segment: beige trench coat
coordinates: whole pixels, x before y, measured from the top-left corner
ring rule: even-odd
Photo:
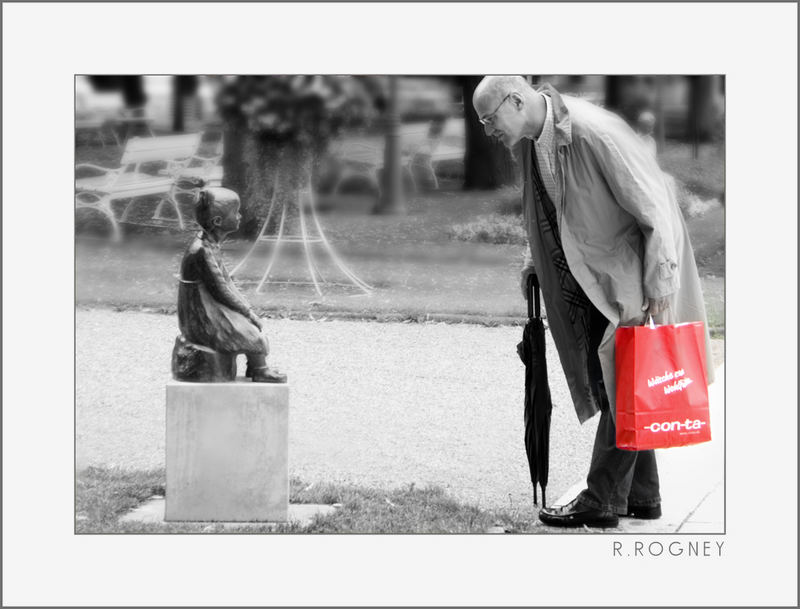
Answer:
[[[612,414],[615,410],[614,335],[617,326],[642,324],[645,320],[641,308],[645,298],[669,297],[669,309],[656,319],[656,324],[701,321],[706,325],[706,354],[709,384],[714,379],[705,309],[700,280],[686,226],[673,189],[654,158],[631,128],[619,116],[581,99],[561,95],[547,85],[542,92],[550,96],[553,103],[557,151],[555,204],[563,249],[571,271],[589,299],[610,322],[598,351]],[[590,390],[586,368],[587,354],[578,346],[563,302],[548,302],[547,283],[556,277],[548,256],[538,245],[538,227],[527,211],[533,205],[530,140],[524,139],[515,152],[523,167],[523,209],[530,247],[530,260],[541,280],[548,321],[570,389],[578,418],[583,423],[599,410]]]

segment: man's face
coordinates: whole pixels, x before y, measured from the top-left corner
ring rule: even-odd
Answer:
[[[504,96],[488,95],[477,99],[475,103],[475,110],[484,126],[484,130],[487,135],[501,141],[507,148],[512,148],[519,142],[522,137],[524,126],[524,116],[522,110],[522,97],[513,92]]]

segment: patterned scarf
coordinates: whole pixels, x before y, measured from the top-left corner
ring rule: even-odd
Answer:
[[[574,329],[578,343],[581,348],[588,348],[590,302],[570,271],[563,249],[558,229],[556,209],[544,186],[536,155],[535,146],[531,144],[533,194],[535,203],[539,205],[544,213],[539,215],[540,235],[543,241],[544,249],[549,252],[555,268],[558,273],[562,296],[567,305],[569,318]]]

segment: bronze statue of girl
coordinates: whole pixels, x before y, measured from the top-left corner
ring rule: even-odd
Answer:
[[[220,245],[228,234],[238,230],[241,217],[239,212],[240,202],[237,193],[225,188],[207,188],[200,191],[196,205],[196,219],[202,230],[187,248],[182,261],[178,297],[178,319],[182,336],[177,339],[173,356],[173,375],[177,380],[194,381],[219,381],[234,380],[236,373],[236,355],[243,353],[247,356],[246,376],[255,382],[286,383],[286,376],[268,367],[266,362],[269,346],[262,321],[254,312],[250,304],[233,283],[221,256]]]

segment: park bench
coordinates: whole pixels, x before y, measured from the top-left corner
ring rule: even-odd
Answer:
[[[155,137],[152,127],[153,119],[147,115],[144,108],[129,108],[120,110],[116,115],[109,117],[108,124],[118,146],[123,146],[132,135],[137,132],[145,132],[151,137]]]
[[[216,142],[210,156],[203,156],[199,154],[195,154],[188,164],[179,171],[179,178],[184,179],[202,179],[207,185],[216,187],[221,186],[223,178],[223,169],[221,162],[223,155],[223,139],[220,137]]]
[[[75,126],[76,146],[80,134],[86,134],[88,137],[87,142],[91,142],[92,137],[97,138],[104,149],[105,145],[105,136],[104,132],[107,125],[107,119],[101,116],[92,114],[84,114],[75,118]]]
[[[75,127],[76,137],[81,133],[85,133],[88,137],[87,143],[91,142],[92,137],[96,138],[105,147],[106,134],[110,133],[118,147],[124,146],[129,136],[135,132],[143,133],[151,137],[155,136],[152,127],[153,119],[139,111],[129,110],[120,110],[112,112],[88,111],[84,110],[76,113]]]
[[[462,120],[448,119],[443,121],[420,122],[401,125],[398,130],[401,153],[401,167],[408,177],[413,189],[417,187],[414,169],[421,168],[426,171],[436,190],[439,186],[435,165],[444,161],[463,159],[465,147]],[[365,136],[357,138],[344,139],[331,152],[344,166],[333,187],[334,194],[338,193],[342,185],[350,179],[358,175],[367,177],[380,194],[380,175],[384,166],[384,146],[385,138],[380,136]]]
[[[76,165],[76,172],[87,170],[99,175],[76,178],[76,209],[91,208],[103,213],[111,223],[114,241],[120,239],[119,223],[128,221],[130,211],[134,203],[143,197],[157,195],[162,197],[153,216],[153,220],[162,222],[162,226],[176,221],[181,229],[186,228],[177,198],[179,194],[191,192],[191,188],[183,187],[180,179],[183,171],[197,156],[202,134],[194,134],[137,138],[131,138],[126,142],[119,168],[108,168],[88,163]],[[155,174],[143,172],[142,165],[152,163],[166,164],[166,168]],[[127,200],[121,216],[117,219],[112,203],[121,200]],[[164,205],[171,205],[175,212],[175,219],[165,218],[161,215]]]
[[[448,119],[443,122],[433,122],[430,126],[427,138],[415,149],[410,161],[411,167],[420,167],[426,169],[435,189],[440,188],[435,168],[437,164],[447,161],[463,161],[465,152],[465,139],[463,119],[458,119]],[[413,178],[413,169],[411,173]]]

